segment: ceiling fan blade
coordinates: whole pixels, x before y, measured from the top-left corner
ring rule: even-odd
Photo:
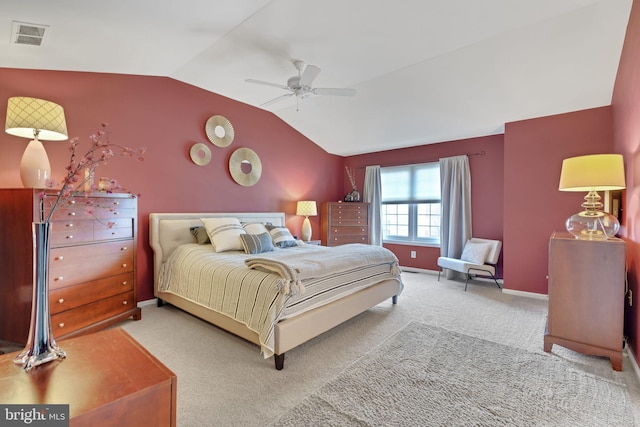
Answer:
[[[318,75],[321,71],[319,67],[312,65],[307,65],[304,70],[300,78],[300,86],[311,86],[313,81]]]
[[[311,90],[315,95],[330,96],[355,96],[357,92],[355,89],[341,88],[315,88]]]
[[[263,85],[274,87],[281,88],[281,89],[290,90],[290,88],[284,85],[267,82],[259,80],[251,79],[245,79],[246,82]]]
[[[289,93],[289,94],[282,95],[264,103],[260,105],[262,107],[270,105],[275,103],[292,96],[294,95],[293,93]]]

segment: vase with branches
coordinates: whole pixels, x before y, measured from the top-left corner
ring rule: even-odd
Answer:
[[[353,168],[345,166],[346,172],[350,183],[352,188],[352,191],[346,195],[344,200],[348,202],[360,202],[360,194],[357,189],[355,177],[355,172]]]
[[[97,168],[108,163],[112,158],[120,156],[131,157],[141,161],[146,148],[134,149],[112,143],[109,139],[106,123],[103,123],[100,130],[90,136],[90,146],[84,155],[79,155],[79,138],[74,138],[69,142],[70,159],[65,168],[66,174],[59,186],[55,181],[49,180],[46,187],[50,190],[56,189],[56,195],[48,206],[43,205],[41,221],[32,223],[32,231],[34,247],[33,259],[34,267],[33,292],[30,327],[25,349],[14,358],[14,363],[28,371],[39,365],[66,357],[65,351],[58,347],[52,334],[49,306],[48,266],[50,247],[51,221],[56,210],[61,207],[70,205],[72,196],[79,195],[82,189],[95,190],[95,186],[85,187],[92,179]],[[88,192],[84,192],[87,210],[94,217],[92,202]],[[105,190],[111,192],[122,189],[114,179]],[[51,198],[46,190],[39,193],[42,203]],[[112,227],[113,222],[106,225]]]

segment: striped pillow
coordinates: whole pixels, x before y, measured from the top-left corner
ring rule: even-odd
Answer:
[[[269,232],[259,234],[244,234],[240,235],[241,240],[244,250],[248,254],[256,254],[275,250]]]
[[[272,226],[267,225],[266,227],[269,231],[274,245],[277,247],[283,248],[297,246],[297,242],[290,232],[286,227],[282,227]]]
[[[220,252],[236,250],[241,251],[243,250],[242,242],[240,238],[240,234],[245,234],[245,231],[237,218],[201,218],[202,223],[203,222],[212,244],[216,252]]]

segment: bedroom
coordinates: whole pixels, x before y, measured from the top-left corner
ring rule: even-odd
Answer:
[[[640,59],[640,5],[634,1],[622,57],[610,103],[588,109],[506,123],[504,133],[452,140],[374,153],[343,156],[329,154],[279,118],[268,112],[167,77],[98,73],[52,71],[45,67],[31,70],[0,63],[0,101],[19,94],[55,100],[64,106],[71,135],[83,138],[94,132],[103,120],[109,122],[114,140],[124,140],[130,146],[148,146],[144,164],[132,166],[125,161],[106,166],[100,173],[114,177],[140,196],[139,202],[138,301],[152,299],[152,262],[148,239],[148,214],[153,212],[196,211],[284,211],[287,215],[287,224],[296,234],[303,219],[294,215],[296,200],[313,198],[319,201],[339,200],[350,190],[344,170],[345,164],[356,168],[373,163],[398,164],[419,159],[433,160],[440,157],[484,151],[486,155],[470,157],[473,185],[474,234],[504,240],[501,270],[506,290],[546,295],[547,248],[549,237],[579,205],[582,196],[557,192],[561,159],[582,153],[617,152],[625,156],[627,182],[623,236],[627,244],[630,287],[635,295],[640,295],[637,270],[640,259],[637,231],[633,228],[637,215],[636,145],[640,134],[640,93],[636,82]],[[211,164],[199,168],[190,161],[187,153],[194,142],[205,142],[204,123],[212,114],[222,114],[232,122],[236,131],[236,140],[230,148],[213,148]],[[232,149],[242,145],[258,151],[263,164],[263,175],[258,185],[245,189],[236,185],[227,174],[226,163]],[[17,165],[24,149],[23,142],[3,133],[0,146],[0,186],[7,188],[21,187]],[[392,247],[402,265],[436,271],[437,248]],[[634,301],[633,307],[626,307],[625,331],[636,359],[640,353],[638,304]],[[45,143],[55,175],[68,158],[65,144]],[[320,229],[319,217],[311,218],[315,239]],[[363,172],[358,168],[357,184],[363,186]],[[411,249],[417,252],[416,260],[409,258]],[[532,229],[522,230],[521,223],[526,223]],[[0,117],[5,117],[4,103]]]

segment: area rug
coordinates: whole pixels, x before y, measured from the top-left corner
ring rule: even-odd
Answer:
[[[635,426],[626,387],[610,378],[588,372],[576,365],[550,354],[536,353],[487,341],[433,326],[412,322],[348,368],[278,419],[274,425],[281,426],[538,426]]]

